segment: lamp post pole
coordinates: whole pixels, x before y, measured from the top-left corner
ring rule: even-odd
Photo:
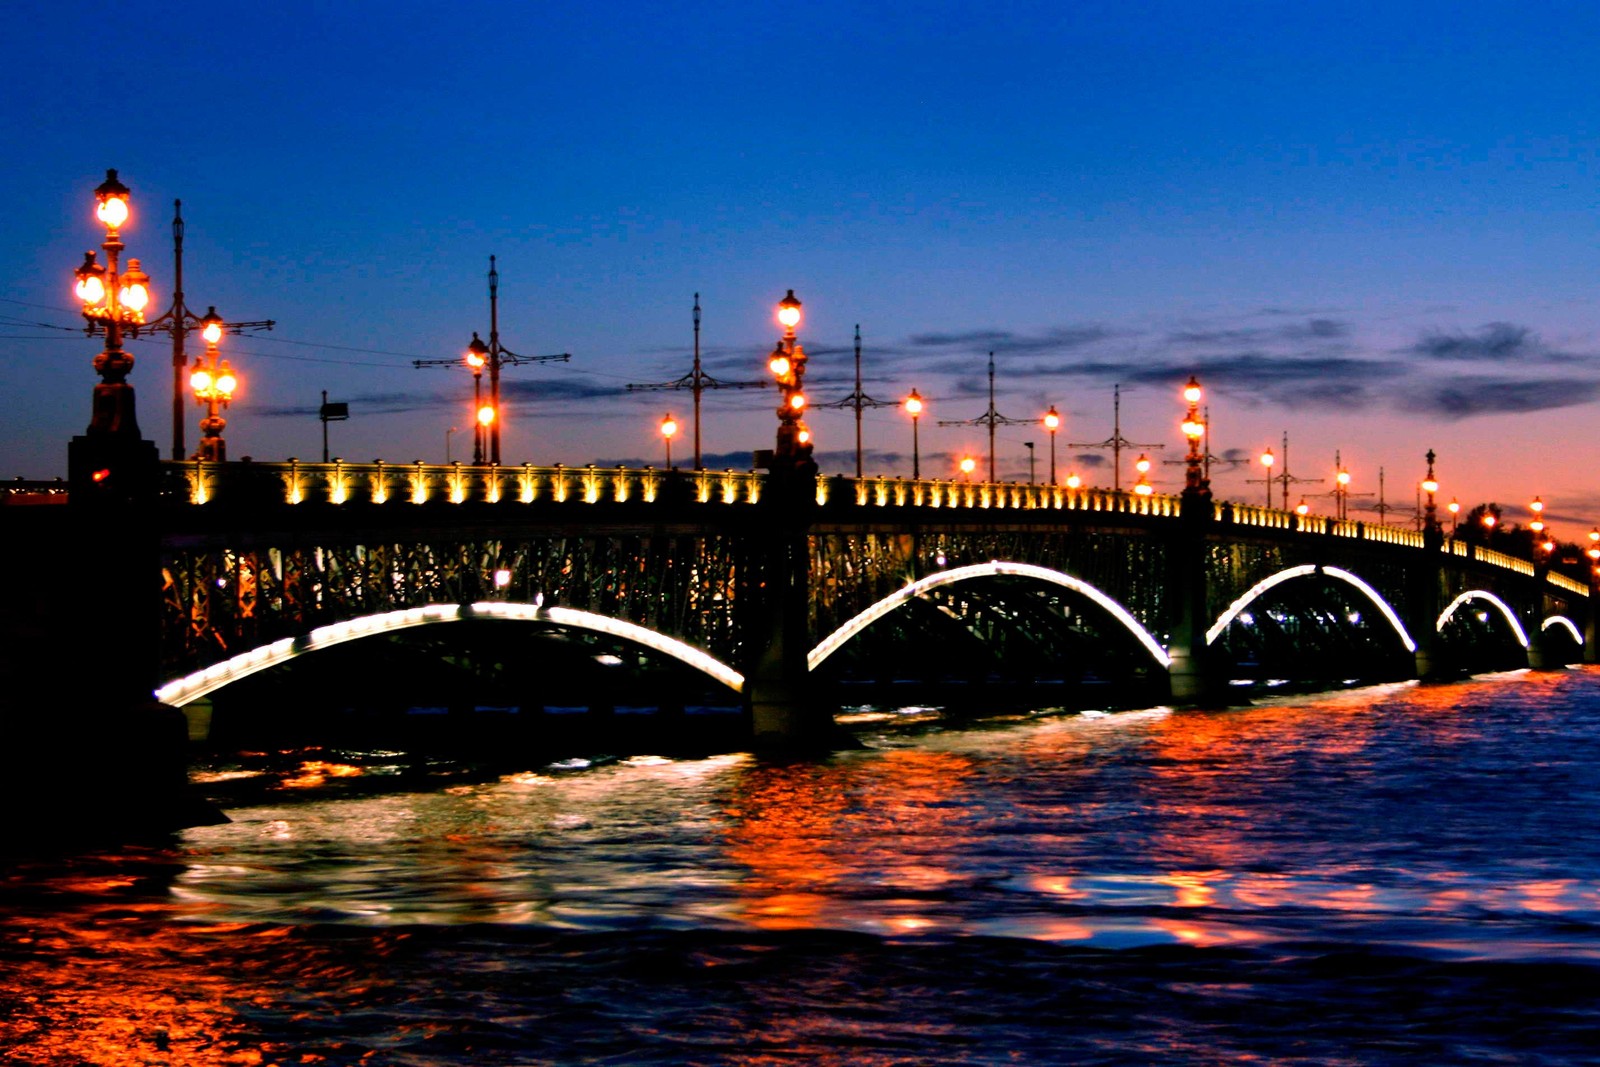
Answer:
[[[1180,428],[1187,442],[1184,488],[1180,497],[1179,528],[1169,559],[1168,583],[1174,594],[1170,619],[1169,682],[1173,699],[1206,703],[1214,699],[1219,684],[1205,636],[1208,619],[1207,537],[1213,518],[1212,495],[1206,468],[1207,420],[1200,415],[1203,392],[1196,376],[1191,376],[1181,391],[1187,408]],[[1135,465],[1141,474],[1134,491],[1146,496],[1152,491],[1145,474],[1150,464],[1143,455]]]
[[[474,388],[473,421],[474,429],[474,465],[482,465],[485,459],[485,425],[482,417],[484,409],[481,398],[481,378],[485,365],[492,365],[489,358],[490,349],[474,332],[464,357],[465,362],[472,372]]]
[[[1052,403],[1042,420],[1049,435],[1050,454],[1049,471],[1049,478],[1051,486],[1055,486],[1057,482],[1056,437],[1061,421],[1060,415]]]
[[[678,429],[678,424],[669,412],[660,423],[660,429],[665,445],[665,451],[666,467],[668,471],[673,470],[672,455],[672,441]]]
[[[920,416],[924,409],[924,402],[917,390],[913,388],[903,403],[903,408],[911,418],[913,429],[913,480],[920,480],[919,446],[918,431]]]
[[[102,380],[95,386],[91,421],[86,436],[139,439],[133,389],[126,381],[135,359],[123,350],[123,333],[126,325],[136,337],[138,325],[144,321],[143,309],[149,302],[148,276],[144,274],[137,259],[130,259],[127,271],[120,270],[119,255],[124,248],[119,229],[129,219],[129,189],[118,180],[116,169],[108,169],[106,180],[96,188],[96,215],[107,231],[101,247],[107,260],[104,268],[95,262],[95,252],[86,252],[83,264],[77,269],[77,291],[92,334],[97,325],[105,330],[105,346],[92,365]]]
[[[831,745],[832,714],[820,698],[807,664],[807,651],[815,644],[809,630],[811,563],[809,533],[818,505],[816,489],[817,472],[811,436],[803,417],[808,402],[803,387],[806,355],[795,334],[801,318],[801,302],[790,289],[778,305],[777,318],[784,331],[767,361],[780,393],[776,442],[770,457],[758,460],[771,472],[760,501],[766,520],[753,545],[753,563],[760,575],[761,615],[769,629],[752,641],[746,689],[754,745],[762,748]]]
[[[218,361],[218,344],[223,334],[224,324],[212,306],[202,321],[202,336],[207,346],[204,360],[198,364],[190,377],[190,385],[198,402],[206,408],[206,416],[199,422],[202,435],[195,458],[207,462],[226,462],[226,447],[222,434],[227,422],[218,412],[229,405],[238,382],[227,360]]]
[[[1426,453],[1427,471],[1421,487],[1426,497],[1424,511],[1424,533],[1426,537],[1442,538],[1442,532],[1438,519],[1435,499],[1439,486],[1434,473],[1435,453],[1431,449]]]
[[[1209,491],[1209,485],[1203,469],[1204,459],[1201,444],[1206,432],[1206,426],[1199,413],[1199,405],[1203,394],[1196,377],[1192,376],[1182,392],[1188,407],[1181,429],[1187,440],[1185,494],[1196,494]]]
[[[49,637],[30,647],[12,650],[40,677],[72,678],[78,712],[60,723],[42,723],[28,757],[19,750],[0,769],[10,784],[30,783],[39,751],[69,751],[85,789],[78,803],[41,816],[61,820],[92,819],[97,833],[112,828],[182,826],[185,766],[182,716],[151,702],[161,661],[162,603],[158,576],[162,557],[156,505],[159,488],[159,453],[155,444],[140,437],[133,386],[127,380],[135,360],[123,348],[125,336],[137,337],[150,301],[149,279],[132,258],[123,267],[121,229],[130,219],[130,191],[111,169],[95,192],[97,217],[105,229],[103,266],[90,251],[75,272],[76,290],[90,334],[104,331],[104,348],[92,361],[97,376],[88,428],[68,444],[69,508],[74,513],[56,549],[77,564],[56,577],[55,597],[74,608],[41,628]],[[48,784],[24,784],[22,795],[41,796]]]
[[[796,328],[801,318],[801,303],[790,289],[779,303],[777,317],[784,330],[783,336],[775,347],[768,365],[778,384],[780,397],[777,413],[779,422],[774,453],[775,469],[788,473],[814,474],[816,469],[810,432],[803,417],[808,400],[802,388],[807,357],[797,339]]]

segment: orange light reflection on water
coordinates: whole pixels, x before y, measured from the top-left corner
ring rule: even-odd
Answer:
[[[847,924],[835,908],[850,907],[848,894],[836,892],[844,882],[866,878],[888,898],[876,901],[880,924],[892,932],[924,931],[942,923],[917,901],[893,898],[894,890],[929,890],[959,877],[940,862],[938,852],[917,845],[920,837],[942,848],[960,832],[949,827],[964,816],[961,798],[973,765],[972,758],[957,753],[929,750],[896,750],[872,758],[817,765],[765,765],[740,776],[723,813],[729,819],[724,834],[728,857],[749,871],[740,883],[742,919],[760,928],[776,929]]]
[[[356,1002],[364,975],[408,935],[389,933],[361,941],[308,939],[292,928],[241,923],[176,923],[175,905],[151,885],[151,870],[131,874],[67,875],[50,881],[50,904],[8,908],[5,941],[0,947],[0,1060],[37,1067],[154,1064],[170,1067],[354,1062],[367,1051],[337,1040],[307,1036],[304,1045],[262,1039],[249,1017],[257,1009],[280,1010],[315,989],[320,1012],[336,1017],[343,1001]]]

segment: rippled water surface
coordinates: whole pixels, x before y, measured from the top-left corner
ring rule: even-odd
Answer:
[[[1453,686],[1384,688],[1220,712],[1029,716],[978,725],[863,720],[865,748],[816,761],[633,758],[482,773],[398,774],[400,756],[318,753],[270,775],[214,767],[196,777],[237,802],[231,824],[188,831],[167,845],[9,864],[0,891],[0,1045],[17,1064],[1054,1063],[1596,1063],[1600,1050],[1600,671],[1506,675]]]

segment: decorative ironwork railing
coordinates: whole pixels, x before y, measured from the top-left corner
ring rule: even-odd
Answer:
[[[585,504],[668,501],[685,504],[745,505],[760,502],[769,477],[759,472],[555,465],[551,467],[412,463],[305,463],[292,459],[285,462],[164,462],[167,500],[202,506],[229,498],[248,498],[262,504],[365,503],[401,506],[435,503]],[[1183,503],[1180,496],[1048,485],[886,477],[856,479],[819,477],[816,482],[816,502],[833,507],[967,509],[1002,511],[1050,511],[1176,519]],[[1318,535],[1421,549],[1426,545],[1422,531],[1383,524],[1344,520],[1236,502],[1213,503],[1213,521],[1247,529]],[[1451,538],[1444,540],[1443,552],[1528,576],[1537,574],[1532,562]],[[1568,592],[1587,597],[1587,584],[1550,571],[1549,582]]]

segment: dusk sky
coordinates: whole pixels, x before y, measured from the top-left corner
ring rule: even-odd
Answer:
[[[350,403],[352,420],[332,427],[332,453],[353,460],[444,461],[448,427],[468,427],[471,380],[466,369],[414,369],[411,360],[458,357],[475,329],[488,336],[487,257],[500,261],[502,342],[523,355],[572,352],[572,362],[508,368],[503,456],[508,463],[661,463],[660,415],[690,416],[689,393],[626,393],[627,383],[673,380],[690,370],[692,296],[701,293],[706,370],[724,380],[758,379],[778,333],[772,306],[791,287],[802,301],[814,404],[851,392],[851,332],[861,324],[868,395],[895,402],[914,386],[930,403],[920,431],[923,474],[949,477],[960,454],[984,455],[984,429],[936,425],[983,415],[987,352],[996,352],[1001,415],[1034,420],[1052,403],[1064,414],[1059,467],[1109,485],[1106,455],[1066,445],[1110,437],[1113,383],[1123,387],[1123,434],[1181,455],[1179,388],[1193,372],[1209,390],[1214,452],[1252,456],[1289,433],[1292,474],[1328,480],[1294,488],[1324,513],[1337,449],[1365,494],[1386,468],[1388,502],[1410,505],[1427,448],[1438,450],[1442,498],[1520,506],[1538,492],[1566,538],[1600,521],[1600,191],[1600,5],[1584,3],[439,4],[116,5],[36,1],[7,5],[0,127],[8,152],[0,244],[1,475],[64,475],[67,439],[87,425],[97,341],[82,335],[70,272],[101,239],[91,192],[113,166],[134,192],[126,255],[141,258],[162,308],[172,297],[171,201],[185,204],[187,303],[237,320],[276,319],[275,331],[225,340],[244,390],[227,415],[229,457],[320,459],[319,394]],[[707,394],[707,465],[742,467],[774,438],[774,392]],[[142,428],[170,454],[170,341],[161,335],[132,344]],[[867,471],[910,475],[911,426],[896,407],[866,412]],[[810,418],[824,472],[854,472],[852,413],[817,409]],[[998,434],[1001,477],[1026,480],[1028,439],[1045,477],[1049,442],[1042,428],[1007,425]],[[1214,468],[1218,496],[1261,502],[1259,471]],[[1178,491],[1182,467],[1157,466],[1157,488]],[[453,458],[470,458],[470,432],[453,435]],[[195,447],[200,409],[188,402],[188,446]]]

